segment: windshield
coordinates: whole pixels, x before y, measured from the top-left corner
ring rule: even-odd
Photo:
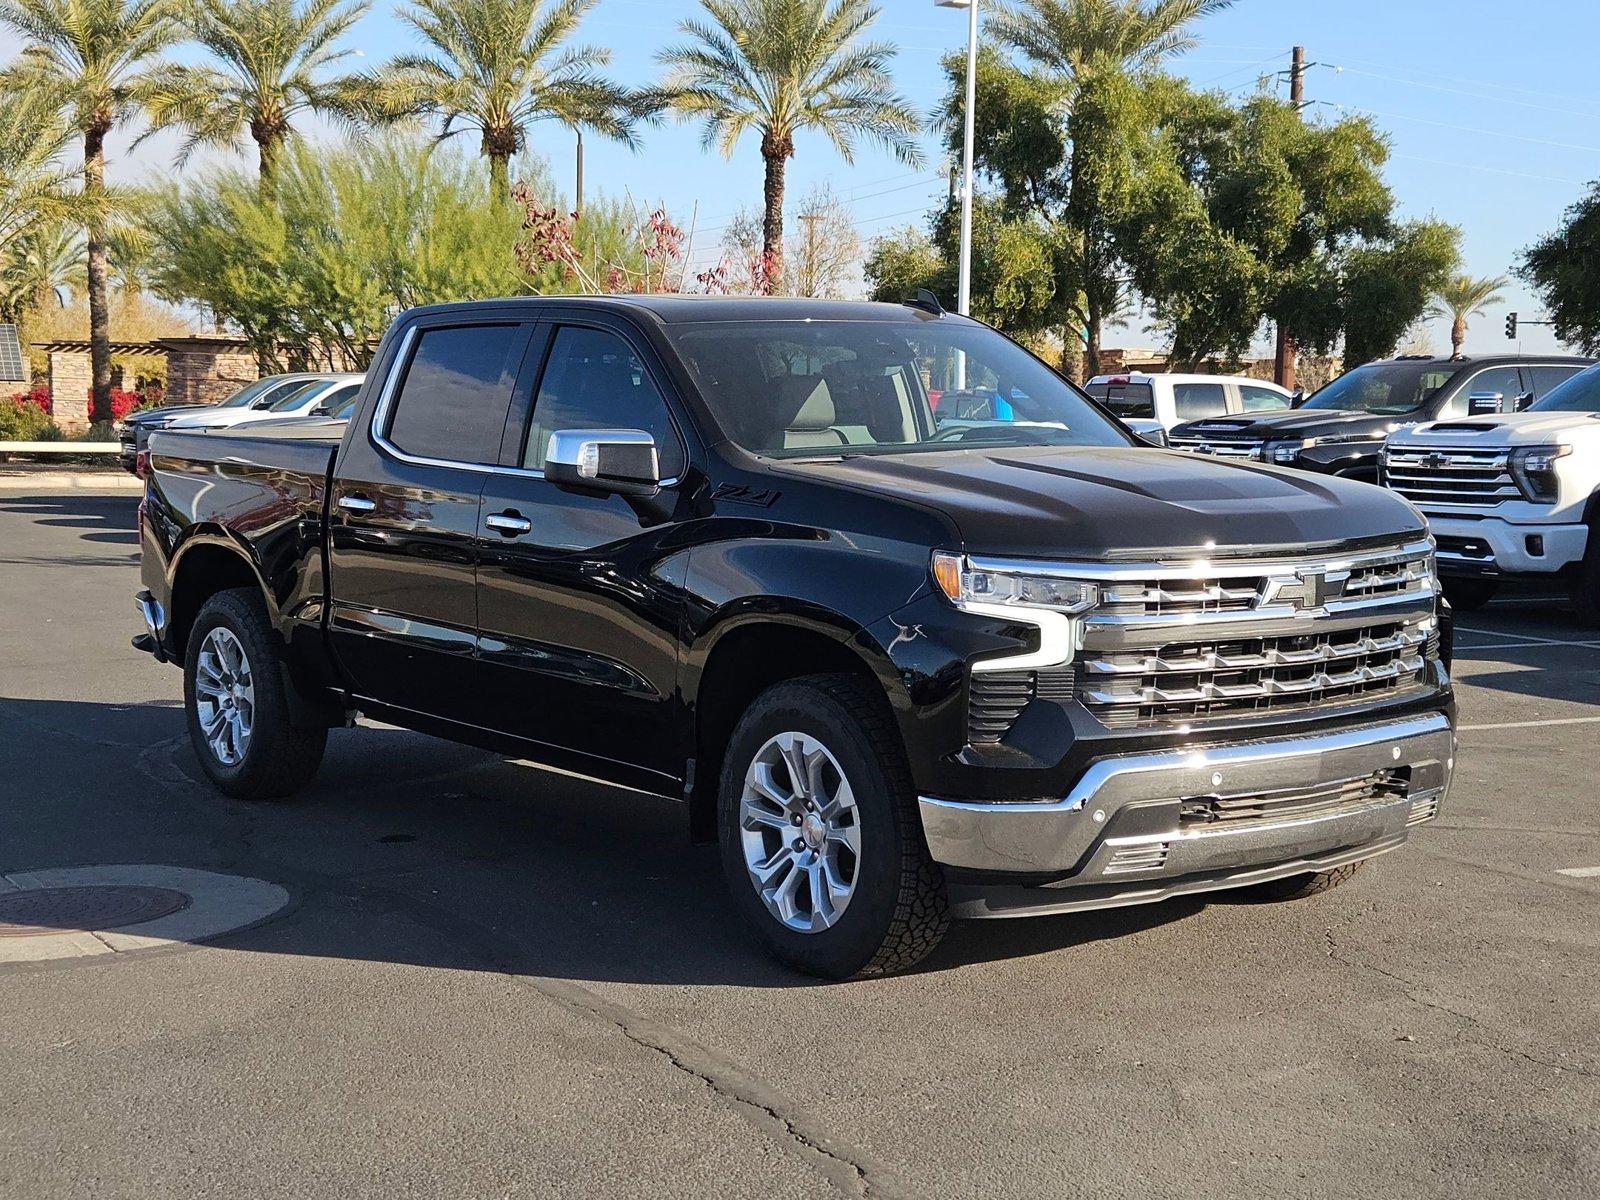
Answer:
[[[328,380],[315,380],[293,389],[267,406],[267,411],[282,412],[291,410],[300,406],[314,394],[326,388]]]
[[[1433,361],[1417,362],[1394,361],[1368,364],[1345,373],[1315,393],[1302,407],[1308,409],[1360,411],[1381,415],[1396,415],[1410,412],[1428,403],[1436,392],[1456,374],[1459,365],[1441,365]]]
[[[281,381],[275,377],[268,377],[251,383],[219,403],[218,408],[235,408],[247,406]]]
[[[1600,363],[1585,369],[1561,383],[1525,411],[1537,412],[1600,412]]]
[[[686,323],[667,327],[721,428],[741,447],[766,457],[789,458],[970,449],[987,446],[1129,446],[1130,438],[1064,379],[1013,342],[981,325],[910,318],[903,322],[809,320]]]

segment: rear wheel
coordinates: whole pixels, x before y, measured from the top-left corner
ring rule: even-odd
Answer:
[[[1325,871],[1295,875],[1238,889],[1240,895],[1264,902],[1275,902],[1295,900],[1326,892],[1340,885],[1351,878],[1364,860]]]
[[[223,792],[239,799],[262,800],[286,797],[303,788],[317,772],[325,749],[327,728],[301,728],[292,723],[275,642],[261,598],[248,588],[219,592],[204,603],[188,635],[185,665],[185,707],[192,745],[208,778]]]
[[[807,677],[774,685],[756,699],[730,739],[719,791],[720,846],[724,870],[736,906],[776,956],[803,972],[835,980],[886,974],[909,968],[936,947],[949,925],[948,907],[941,872],[928,856],[904,754],[882,697],[861,681],[846,675]]]
[[[1463,612],[1477,611],[1487,605],[1497,593],[1499,585],[1496,581],[1481,579],[1444,577],[1443,584],[1445,595],[1452,607]]]

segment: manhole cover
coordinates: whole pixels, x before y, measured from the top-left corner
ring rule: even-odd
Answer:
[[[121,885],[33,888],[0,895],[0,938],[38,937],[66,932],[115,929],[154,920],[189,907],[192,899],[181,891],[155,886]]]

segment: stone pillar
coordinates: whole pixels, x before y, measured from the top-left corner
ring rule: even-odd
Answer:
[[[89,425],[89,395],[92,383],[91,357],[87,350],[66,349],[49,351],[49,381],[52,417],[56,425],[66,434],[82,433]]]
[[[167,352],[167,383],[163,404],[171,405],[214,404],[226,398],[243,386],[259,377],[254,354],[240,341],[223,337],[164,338],[159,343]]]

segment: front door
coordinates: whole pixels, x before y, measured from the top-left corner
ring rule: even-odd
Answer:
[[[349,440],[334,473],[330,538],[330,638],[337,660],[358,697],[449,720],[471,720],[476,676],[477,574],[480,497],[498,456],[533,324],[511,319],[413,325],[399,335],[381,394],[362,405],[373,413],[368,435]]]
[[[683,764],[681,745],[673,734],[686,551],[674,545],[676,487],[648,500],[587,492],[549,482],[541,473],[550,433],[566,429],[627,429],[648,431],[656,440],[663,476],[671,480],[684,472],[685,453],[651,356],[623,324],[593,319],[552,322],[530,420],[513,466],[489,477],[482,495],[478,589],[479,651],[483,669],[484,725],[568,752],[572,769],[666,794],[678,794]]]

